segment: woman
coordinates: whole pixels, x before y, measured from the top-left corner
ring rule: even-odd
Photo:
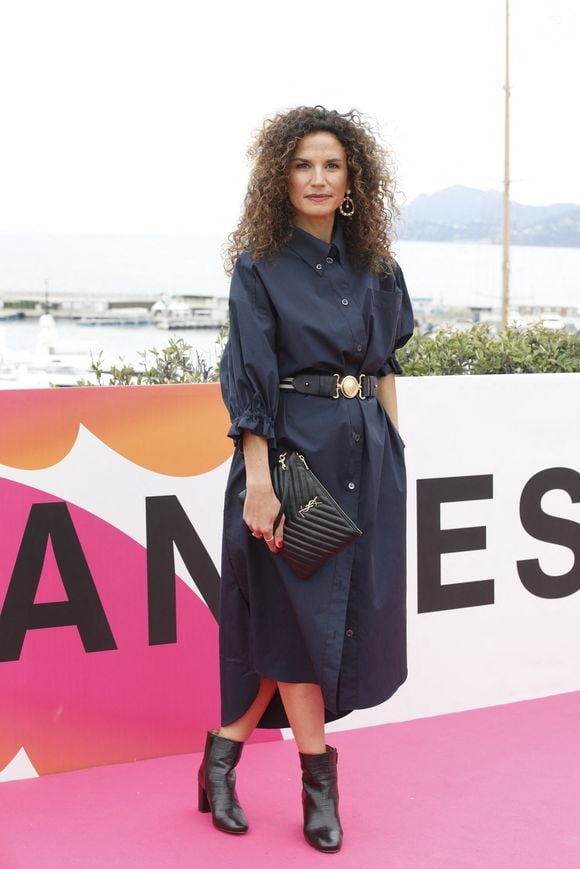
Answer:
[[[249,828],[235,791],[235,770],[244,742],[256,727],[292,727],[302,768],[304,833],[311,846],[323,851],[338,851],[343,837],[338,810],[337,749],[325,744],[324,725],[358,708],[371,707],[388,699],[406,679],[405,538],[406,487],[403,442],[398,432],[394,372],[401,373],[393,351],[407,342],[413,332],[413,314],[402,271],[390,253],[391,218],[396,209],[388,155],[355,111],[342,114],[319,107],[299,107],[266,121],[249,152],[254,159],[243,215],[231,239],[230,334],[221,365],[222,393],[233,422],[228,434],[236,444],[225,497],[220,625],[222,727],[209,733],[199,776],[200,811],[212,811],[214,825],[229,833],[244,833]],[[284,522],[273,528],[280,505],[272,488],[270,468],[286,448],[303,452],[311,469],[362,531],[362,538],[325,563],[308,580],[297,577],[279,553],[284,544]],[[304,394],[304,373],[308,373],[309,394]],[[245,488],[247,492],[243,508],[238,495]]]

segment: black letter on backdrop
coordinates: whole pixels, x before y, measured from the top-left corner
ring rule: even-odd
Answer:
[[[177,638],[176,621],[176,602],[174,544],[177,548],[187,568],[209,609],[217,619],[219,594],[219,574],[176,495],[146,497],[147,570],[148,590],[149,645],[175,643]]]
[[[440,478],[417,480],[418,613],[492,604],[494,600],[494,580],[490,579],[442,585],[441,580],[441,554],[486,549],[486,527],[482,526],[448,529],[440,529],[440,503],[493,498],[493,475],[478,475],[476,476]]]
[[[33,629],[76,625],[86,652],[92,652],[116,649],[116,645],[66,504],[54,503],[33,504],[21,543],[0,618],[0,661],[19,660],[26,632]],[[69,600],[47,603],[34,603],[42,572],[49,538],[52,543],[55,559]]]
[[[550,599],[564,597],[572,594],[580,589],[580,525],[569,519],[553,516],[544,512],[541,507],[541,499],[546,492],[555,489],[561,489],[568,493],[573,503],[580,503],[580,473],[568,468],[550,468],[541,471],[531,477],[523,489],[520,501],[520,516],[523,527],[533,538],[567,547],[574,553],[575,560],[569,572],[559,576],[552,576],[543,572],[537,559],[528,559],[516,561],[520,579],[525,588],[538,597]]]

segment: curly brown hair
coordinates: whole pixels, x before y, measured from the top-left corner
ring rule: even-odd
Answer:
[[[379,272],[394,265],[391,246],[394,229],[393,222],[400,210],[394,198],[397,191],[391,154],[378,141],[369,122],[355,109],[342,114],[319,105],[313,107],[299,107],[267,119],[254,136],[248,151],[253,167],[244,202],[243,212],[237,227],[228,237],[229,244],[225,245],[225,268],[230,275],[237,259],[243,251],[250,251],[254,261],[273,258],[290,238],[293,231],[293,209],[287,192],[291,157],[299,141],[307,134],[317,132],[331,132],[345,148],[352,195],[356,208],[353,217],[344,220],[344,236],[353,264]]]

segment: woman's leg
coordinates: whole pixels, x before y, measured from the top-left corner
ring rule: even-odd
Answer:
[[[304,835],[309,844],[320,851],[335,852],[341,848],[343,832],[338,812],[337,759],[337,749],[325,745],[324,722],[324,705],[320,686],[312,683],[279,683],[278,685],[286,713],[291,725],[298,749],[302,774],[302,804],[304,820]]]
[[[277,684],[287,716],[300,752],[311,754],[325,752],[324,719],[324,705],[320,686],[312,683],[293,683],[277,682],[261,676],[259,690],[252,704],[244,714],[234,722],[220,728],[219,735],[242,743],[250,736],[264,712],[274,693]]]
[[[311,683],[294,683],[278,682],[278,686],[286,714],[293,732],[299,752],[307,754],[317,754],[325,752],[324,715],[324,705],[320,685]]]
[[[258,693],[252,704],[244,714],[237,720],[219,729],[218,735],[239,742],[244,742],[252,733],[268,705],[276,689],[276,682],[264,677],[260,677],[260,685]]]
[[[248,830],[248,822],[239,802],[235,788],[236,777],[235,768],[239,762],[245,741],[253,731],[267,706],[276,688],[276,682],[261,677],[257,695],[250,707],[238,720],[222,728],[208,731],[204,755],[198,774],[198,807],[201,812],[211,812],[214,826],[227,833],[243,834]]]

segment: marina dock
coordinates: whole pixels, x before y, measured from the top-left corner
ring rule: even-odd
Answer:
[[[121,294],[110,294],[106,297],[90,294],[51,293],[49,298],[44,293],[2,292],[0,299],[0,322],[22,319],[36,319],[49,312],[55,320],[73,320],[87,326],[99,326],[116,325],[129,326],[156,325],[163,329],[196,328],[220,328],[226,323],[228,314],[228,299],[221,297],[180,294],[155,296],[148,293],[138,297]]]

